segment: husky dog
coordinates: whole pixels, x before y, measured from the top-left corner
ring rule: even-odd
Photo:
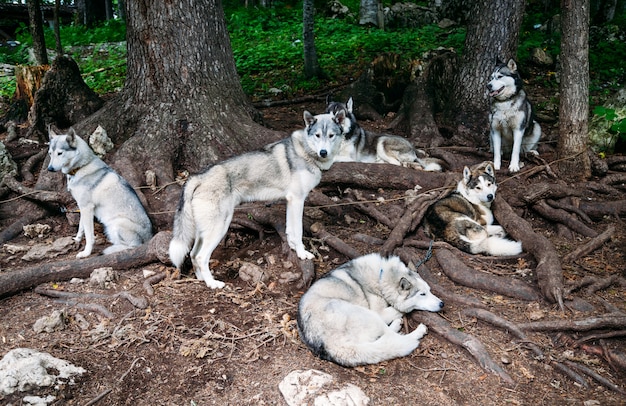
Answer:
[[[321,171],[329,169],[341,142],[341,126],[345,118],[345,112],[340,111],[335,114],[325,114],[314,116],[306,110],[304,116],[305,128],[292,133],[291,137],[266,146],[262,149],[235,157],[210,167],[205,171],[190,177],[183,188],[179,204],[174,217],[173,236],[168,251],[173,264],[179,269],[189,254],[197,278],[204,281],[209,288],[223,288],[225,283],[214,279],[209,267],[209,261],[212,253],[227,232],[236,206],[243,202],[287,199],[286,218],[286,234],[289,245],[297,254],[300,259],[312,259],[314,255],[305,250],[302,240],[302,218],[305,199],[309,192],[321,181]]]
[[[400,334],[403,314],[416,310],[439,311],[445,304],[430,292],[429,286],[417,273],[409,270],[396,255],[385,259],[378,254],[370,254],[355,259],[326,274],[312,285],[299,302],[297,321],[300,337],[313,353],[323,359],[348,367],[366,364],[373,364],[387,360],[408,355],[418,347],[420,340],[427,332],[427,327],[421,324],[409,334]]]
[[[516,63],[512,58],[505,64],[499,60],[487,85],[491,99],[491,105],[489,118],[490,124],[490,143],[494,156],[494,170],[499,170],[501,166],[501,152],[512,153],[509,167],[509,172],[518,172],[520,168],[520,153],[527,153],[539,154],[536,150],[538,142],[541,136],[541,127],[535,120],[531,104],[522,88],[523,82],[518,72]]]
[[[68,190],[76,201],[80,212],[80,218],[78,232],[74,239],[79,242],[85,237],[86,242],[84,250],[77,254],[77,259],[91,255],[95,239],[94,230],[94,217],[103,224],[106,236],[113,245],[105,249],[103,253],[108,254],[144,244],[152,237],[152,225],[136,193],[127,181],[96,156],[87,143],[71,127],[67,134],[57,135],[53,130],[49,131],[50,140],[49,151],[50,161],[47,169],[54,172],[59,171],[66,174]]]
[[[327,99],[326,113],[331,113],[341,110],[345,110],[347,117],[342,126],[344,138],[340,150],[335,158],[335,162],[389,163],[395,165],[428,171],[441,171],[442,167],[437,159],[428,157],[425,151],[417,149],[405,138],[394,135],[372,133],[365,130],[357,123],[353,110],[353,101],[350,97],[347,103],[333,102]]]
[[[497,188],[494,170],[490,161],[471,168],[465,167],[463,171],[463,178],[458,184],[456,191],[430,206],[424,216],[424,225],[426,233],[433,239],[442,239],[456,247],[471,254],[484,253],[495,256],[518,255],[522,250],[521,243],[504,238],[506,233],[500,225],[493,225],[494,218],[490,208],[495,196]]]

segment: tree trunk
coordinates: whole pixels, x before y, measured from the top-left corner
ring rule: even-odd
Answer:
[[[48,60],[44,35],[43,28],[43,19],[39,0],[28,0],[27,4],[28,8],[30,30],[33,40],[33,46],[35,54],[35,58],[38,65],[48,65]]]
[[[98,112],[75,127],[82,136],[102,125],[119,148],[109,163],[135,187],[145,185],[144,174],[149,168],[156,173],[158,186],[167,186],[157,193],[147,195],[148,210],[156,227],[171,227],[171,220],[180,192],[179,186],[173,183],[176,171],[185,170],[194,173],[211,163],[272,142],[284,136],[256,124],[252,118],[258,114],[249,103],[241,87],[234,61],[221,4],[218,0],[184,0],[173,2],[162,0],[140,0],[126,2],[128,60],[125,88]]]
[[[507,60],[516,56],[520,25],[523,17],[525,2],[516,0],[477,0],[471,8],[464,49],[460,68],[454,80],[452,99],[445,112],[445,119],[451,127],[458,131],[458,144],[475,146],[486,145],[488,139],[485,135],[487,128],[487,119],[489,110],[486,86],[489,76],[495,65],[496,58]]]
[[[561,0],[562,14],[561,57],[562,72],[560,86],[561,96],[559,110],[559,137],[557,145],[557,154],[561,160],[558,165],[558,170],[563,178],[574,181],[590,178],[591,174],[591,164],[588,156],[585,152],[588,140],[589,90],[589,58],[588,54],[589,18],[589,0]]]
[[[321,77],[323,74],[318,62],[315,45],[314,34],[314,19],[315,9],[313,0],[303,0],[303,35],[304,57],[304,73],[306,78]]]

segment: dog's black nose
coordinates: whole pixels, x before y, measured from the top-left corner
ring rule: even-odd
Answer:
[[[439,305],[440,309],[444,307],[444,303],[442,300]]]
[[[329,153],[325,150],[320,150],[319,155],[321,156],[319,157],[326,158],[328,154]]]
[[[487,201],[491,202],[492,200],[493,202],[494,196],[493,194],[489,194],[487,197]]]

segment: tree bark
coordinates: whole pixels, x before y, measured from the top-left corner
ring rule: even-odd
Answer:
[[[445,120],[458,131],[459,142],[465,145],[479,146],[486,145],[487,139],[484,135],[487,128],[487,120],[489,109],[486,88],[490,73],[493,69],[497,58],[504,60],[515,57],[518,42],[519,32],[526,2],[515,0],[477,0],[472,6],[469,19],[464,49],[459,71],[455,78],[451,102],[445,112]]]
[[[559,136],[557,146],[557,154],[560,161],[557,167],[562,178],[573,181],[588,179],[591,175],[591,163],[586,151],[588,139],[589,91],[589,0],[561,0],[561,7],[562,11],[561,58],[562,73],[560,85],[559,126]]]
[[[122,144],[110,161],[111,166],[119,172],[135,187],[145,184],[144,174],[149,168],[156,173],[158,186],[169,185],[157,193],[146,196],[150,212],[155,213],[152,219],[157,228],[171,226],[172,214],[180,193],[180,187],[173,183],[177,171],[187,170],[194,173],[214,162],[269,143],[285,136],[255,123],[258,113],[249,103],[243,91],[237,74],[221,2],[217,0],[184,0],[173,2],[162,0],[140,0],[127,2],[127,44],[128,48],[127,75],[124,89],[98,112],[75,128],[83,135],[102,125],[117,146]]]

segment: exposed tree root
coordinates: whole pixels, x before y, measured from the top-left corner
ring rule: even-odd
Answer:
[[[351,246],[339,238],[326,231],[321,223],[317,222],[310,226],[310,230],[313,234],[315,236],[323,241],[332,247],[339,252],[351,259],[358,257],[358,256],[363,255]]]
[[[603,377],[591,369],[581,364],[566,360],[564,363],[568,366],[592,378],[599,383],[604,386],[618,393],[622,394],[626,394],[626,391],[622,390],[619,386],[615,384],[606,378]]]
[[[514,385],[515,383],[511,377],[492,359],[484,345],[477,339],[473,336],[464,333],[453,327],[444,319],[436,313],[422,312],[412,312],[411,317],[414,321],[423,323],[433,332],[441,336],[450,342],[466,349],[486,372],[496,375],[507,385]]]
[[[506,201],[498,194],[495,201],[494,214],[499,224],[502,225],[513,238],[521,242],[525,250],[533,255],[537,261],[536,273],[539,287],[543,295],[548,301],[558,303],[561,309],[564,310],[563,301],[563,277],[561,265],[558,255],[551,242],[544,236],[534,232],[529,223],[515,213]]]
[[[105,294],[87,293],[81,293],[62,291],[63,290],[48,289],[40,285],[34,289],[34,292],[49,297],[61,299],[74,299],[78,298],[93,299],[110,299],[119,297],[125,299],[135,307],[139,309],[146,309],[148,306],[147,298],[134,296],[128,292],[124,291],[114,294],[109,295]]]
[[[545,218],[551,221],[561,223],[577,233],[587,237],[595,238],[598,234],[596,231],[587,226],[564,210],[560,209],[556,209],[547,204],[545,200],[541,200],[532,205],[532,208]]]
[[[171,232],[160,232],[147,243],[135,248],[106,255],[93,256],[88,258],[62,261],[50,263],[41,263],[34,266],[20,269],[7,273],[0,273],[0,298],[47,282],[68,280],[72,278],[87,278],[94,269],[105,267],[113,267],[120,270],[129,270],[147,264],[159,261],[168,264],[169,260],[167,253],[171,236]]]
[[[526,346],[532,351],[536,359],[540,359],[551,365],[570,378],[584,387],[588,389],[588,384],[584,378],[560,362],[554,361],[546,357],[540,347],[529,340],[524,332],[515,324],[485,309],[470,308],[463,310],[463,314],[481,320],[510,333]]]
[[[456,256],[451,251],[444,249],[436,249],[435,254],[436,258],[442,269],[449,278],[455,282],[465,286],[497,293],[503,295],[529,301],[536,301],[541,298],[540,294],[530,286],[519,280],[502,276],[489,274],[476,271],[466,265]]]
[[[626,328],[626,316],[622,313],[611,313],[596,317],[592,317],[580,320],[549,320],[537,322],[532,322],[520,324],[519,326],[522,330],[529,331],[588,331],[598,329],[622,329]]]

